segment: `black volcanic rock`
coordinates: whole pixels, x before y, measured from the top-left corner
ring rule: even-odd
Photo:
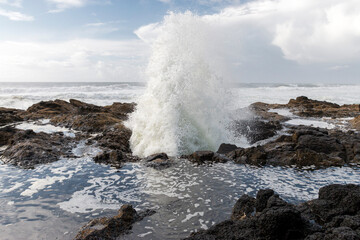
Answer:
[[[140,221],[145,217],[149,216],[155,213],[154,211],[150,210],[141,213],[137,213],[137,211],[130,205],[123,205],[120,209],[117,216],[111,217],[105,217],[92,220],[81,229],[74,239],[75,240],[114,240],[123,235],[128,233],[132,228],[132,226],[135,222]]]
[[[57,133],[49,134],[43,132],[37,133],[31,130],[16,130],[15,134],[7,141],[8,147],[2,152],[1,159],[4,163],[10,164],[24,168],[32,168],[38,164],[44,164],[53,162],[59,160],[60,156],[69,157],[74,157],[71,151],[72,147],[74,147],[74,139],[65,136],[61,133]]]
[[[245,136],[249,142],[250,143],[252,144],[261,140],[263,140],[267,139],[276,135],[277,131],[282,129],[282,126],[279,121],[264,121],[253,118],[255,119],[247,120],[240,120],[234,121],[233,125],[234,131],[236,134],[236,136]]]
[[[23,110],[15,109],[0,107],[0,126],[17,122],[21,121],[24,119],[19,115],[23,112],[24,112]]]
[[[238,148],[236,145],[223,143],[219,146],[219,148],[217,152],[219,154],[226,154]]]
[[[220,223],[206,230],[201,230],[191,235],[188,239],[196,240],[215,239],[223,240],[234,239],[239,239],[256,240],[261,239],[276,240],[280,239],[289,240],[299,239],[298,240],[342,239],[344,240],[355,239],[360,239],[360,185],[329,185],[320,189],[318,198],[299,205],[294,205],[287,203],[270,189],[258,191],[257,199],[244,195],[238,200],[233,209],[231,219]]]
[[[182,156],[182,157],[187,159],[192,162],[201,165],[201,164],[210,163],[224,163],[230,160],[229,158],[221,154],[215,153],[211,151],[197,151],[189,155]]]
[[[352,163],[360,163],[360,133],[348,133],[337,130],[329,130],[303,126],[297,127],[293,127],[288,131],[290,135],[283,135],[274,140],[263,145],[247,148],[239,148],[227,154],[229,158],[240,164],[249,164],[259,166],[269,165],[280,166],[290,166],[295,165],[299,167],[308,166],[322,167],[337,166],[341,166]]]

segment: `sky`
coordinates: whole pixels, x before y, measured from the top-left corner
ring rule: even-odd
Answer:
[[[92,82],[120,82],[147,81],[146,67],[153,50],[151,46],[161,31],[164,17],[170,14],[190,11],[207,25],[212,44],[204,43],[214,58],[221,59],[221,65],[226,66],[221,76],[233,82],[252,83],[303,83],[360,84],[360,0],[339,1],[335,0],[201,0],[10,0],[0,0],[0,82],[75,82],[79,81]]]

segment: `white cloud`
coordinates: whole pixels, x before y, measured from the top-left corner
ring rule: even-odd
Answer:
[[[261,44],[271,44],[280,48],[285,58],[302,64],[313,63],[340,63],[344,61],[351,61],[355,59],[360,59],[360,1],[356,0],[339,1],[335,0],[320,1],[306,0],[259,0],[243,4],[237,7],[231,7],[223,9],[220,13],[201,17],[213,25],[213,31],[218,31],[226,35],[226,38],[233,39],[247,38],[246,34],[256,35]],[[154,39],[161,25],[157,24],[150,24],[137,30],[141,38],[145,40]],[[212,2],[225,2],[221,0],[212,0]],[[238,45],[246,44],[242,39]],[[149,39],[143,36],[145,34],[150,36]]]
[[[54,5],[55,5],[55,9],[50,10],[49,12],[52,13],[61,12],[65,10],[65,9],[72,8],[76,8],[85,6],[89,1],[87,0],[46,0],[49,2]]]
[[[219,14],[206,17],[210,20],[215,19],[222,22],[227,22],[239,26],[250,32],[254,29],[263,31],[270,35],[271,39],[271,43],[281,49],[286,59],[292,60],[302,63],[351,61],[360,57],[360,19],[360,2],[357,0],[350,0],[341,2],[334,0],[321,1],[303,0],[278,0],[276,1],[266,0],[251,2],[237,7],[233,7],[225,9]]]
[[[14,11],[10,11],[6,10],[0,8],[0,16],[4,16],[13,21],[33,21],[35,17],[31,16],[18,12]]]
[[[3,4],[8,5],[14,7],[22,7],[22,0],[0,0],[0,4]]]
[[[99,22],[95,23],[89,23],[84,26],[91,27],[98,27],[106,25],[106,23],[102,22]]]
[[[360,1],[356,0],[341,1],[333,0],[320,1],[306,0],[258,0],[226,8],[215,14],[198,17],[208,25],[204,25],[208,40],[204,42],[209,50],[209,62],[213,58],[218,58],[217,62],[222,64],[221,76],[236,82],[240,79],[244,81],[271,82],[299,82],[338,81],[359,82],[358,76],[360,72]],[[146,25],[134,32],[147,43],[152,43],[162,31],[162,22]],[[194,33],[194,37],[200,33]],[[343,74],[343,78],[338,74]]]
[[[143,65],[144,67],[149,48],[139,40],[123,41],[117,41],[86,39],[77,39],[72,41],[48,43],[32,42],[0,42],[0,67],[0,82],[3,81],[141,81]]]
[[[78,8],[83,7],[90,4],[97,4],[104,5],[111,4],[111,0],[45,0],[48,2],[55,7],[55,8],[48,11],[50,13],[56,13],[61,12],[67,9],[74,8]]]

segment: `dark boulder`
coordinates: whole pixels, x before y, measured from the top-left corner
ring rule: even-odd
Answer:
[[[153,154],[143,159],[146,162],[150,162],[155,160],[158,159],[166,160],[169,159],[168,155],[165,153],[156,153],[158,154]]]
[[[59,160],[60,157],[74,157],[71,151],[72,147],[74,147],[74,139],[65,136],[61,133],[57,133],[49,134],[43,132],[37,133],[31,130],[17,130],[15,134],[11,138],[8,142],[8,147],[2,152],[1,160],[5,163],[10,164],[24,168],[34,168],[36,164],[41,164],[50,163]]]
[[[248,216],[254,215],[256,209],[255,208],[255,202],[256,202],[254,198],[249,196],[245,194],[240,197],[235,204],[232,211],[231,220],[239,220],[247,217]]]
[[[360,239],[360,229],[359,192],[360,186],[348,184],[350,185],[331,185],[321,188],[319,192],[319,198],[296,206],[285,202],[276,194],[270,189],[260,190],[255,199],[244,194],[236,203],[230,219],[213,226],[207,230],[201,230],[192,234],[188,239],[198,240],[213,239],[225,240],[232,239],[256,240],[260,239],[273,240],[294,240],[299,239],[314,240],[327,239],[356,240]]]
[[[130,205],[123,205],[120,209],[118,215],[111,217],[105,217],[97,219],[92,220],[81,229],[74,239],[77,240],[93,240],[98,239],[109,240],[113,240],[117,239],[122,235],[127,234],[131,230],[132,226],[135,222],[140,221],[145,217],[153,214],[156,212],[149,210],[138,214],[134,208]]]
[[[13,136],[19,131],[13,127],[9,126],[1,128],[0,129],[0,147],[6,145],[8,145]]]
[[[245,136],[249,142],[250,143],[252,144],[258,142],[258,141],[267,139],[272,137],[276,135],[278,130],[282,130],[282,126],[279,121],[266,121],[260,120],[253,118],[255,119],[247,120],[240,120],[234,121],[233,126],[235,134],[235,136]]]
[[[159,170],[165,169],[170,167],[173,166],[174,162],[172,159],[170,159],[166,153],[159,153],[148,156],[142,160],[144,161],[146,166],[149,167]]]
[[[13,109],[0,107],[0,126],[17,122],[22,121],[23,119],[20,115],[23,111],[24,110]]]
[[[219,146],[219,148],[217,152],[219,154],[226,154],[238,148],[236,145],[223,143]]]
[[[192,162],[197,164],[214,163],[224,163],[230,160],[229,159],[229,158],[220,154],[212,152],[213,151],[197,151],[192,154],[187,156],[182,156],[182,157],[187,159]]]
[[[266,208],[268,199],[272,196],[274,195],[274,191],[271,189],[260,189],[257,194],[256,197],[255,208],[256,206],[256,211],[260,212],[264,210]]]
[[[288,133],[292,135],[283,135],[274,140],[263,145],[247,148],[238,148],[226,155],[236,163],[243,164],[250,164],[258,166],[270,165],[277,166],[290,166],[295,165],[299,167],[310,166],[320,167],[341,166],[351,163],[360,163],[360,144],[359,146],[360,137],[360,133],[348,133],[336,130],[328,130],[303,126],[291,127]]]
[[[116,168],[121,168],[126,161],[126,158],[125,153],[122,152],[118,150],[111,150],[109,151],[105,151],[101,153],[94,157],[94,161],[97,163],[107,164],[112,166]]]

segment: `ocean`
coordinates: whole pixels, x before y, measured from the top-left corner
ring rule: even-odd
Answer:
[[[70,82],[50,82],[24,83],[18,82],[14,83],[6,82],[0,82],[0,107],[26,109],[37,102],[50,100],[61,99],[63,100],[76,99],[101,106],[110,105],[114,102],[136,102],[139,97],[144,93],[146,86],[145,82],[79,82],[74,83]],[[328,101],[340,104],[347,104],[360,103],[360,99],[359,95],[360,89],[360,85],[344,85],[340,84],[336,85],[318,84],[293,84],[241,83],[231,83],[228,88],[228,93],[233,98],[231,104],[233,109],[246,107],[252,103],[259,101],[269,103],[287,103],[289,99],[304,95],[310,98],[324,101]]]
[[[81,226],[94,217],[114,215],[122,204],[131,204],[139,210],[155,209],[157,213],[135,224],[131,234],[124,236],[124,239],[177,239],[185,237],[197,229],[205,229],[230,217],[232,207],[238,198],[244,193],[254,196],[259,188],[272,188],[285,200],[295,203],[315,198],[320,187],[333,183],[351,183],[360,184],[359,167],[347,167],[312,170],[278,167],[266,167],[260,168],[229,163],[210,166],[195,166],[184,160],[179,159],[174,167],[160,171],[146,167],[140,163],[129,163],[119,170],[108,166],[94,163],[92,157],[102,151],[94,146],[88,146],[82,141],[72,151],[78,158],[61,160],[50,164],[39,166],[32,170],[26,170],[6,165],[0,165],[0,225],[1,239],[72,239]],[[58,99],[68,100],[72,98],[99,105],[108,105],[114,102],[138,102],[146,90],[146,83],[0,83],[0,107],[25,109],[37,102]],[[340,104],[360,103],[360,85],[317,85],[263,84],[232,84],[225,90],[232,102],[226,102],[232,110],[246,107],[251,103],[261,101],[269,103],[287,103],[289,99],[304,95],[314,99],[330,101]],[[66,134],[72,134],[71,130],[47,125],[38,126],[31,122],[18,125],[18,128],[49,132],[62,131]],[[322,123],[322,119],[313,119],[315,123]]]

